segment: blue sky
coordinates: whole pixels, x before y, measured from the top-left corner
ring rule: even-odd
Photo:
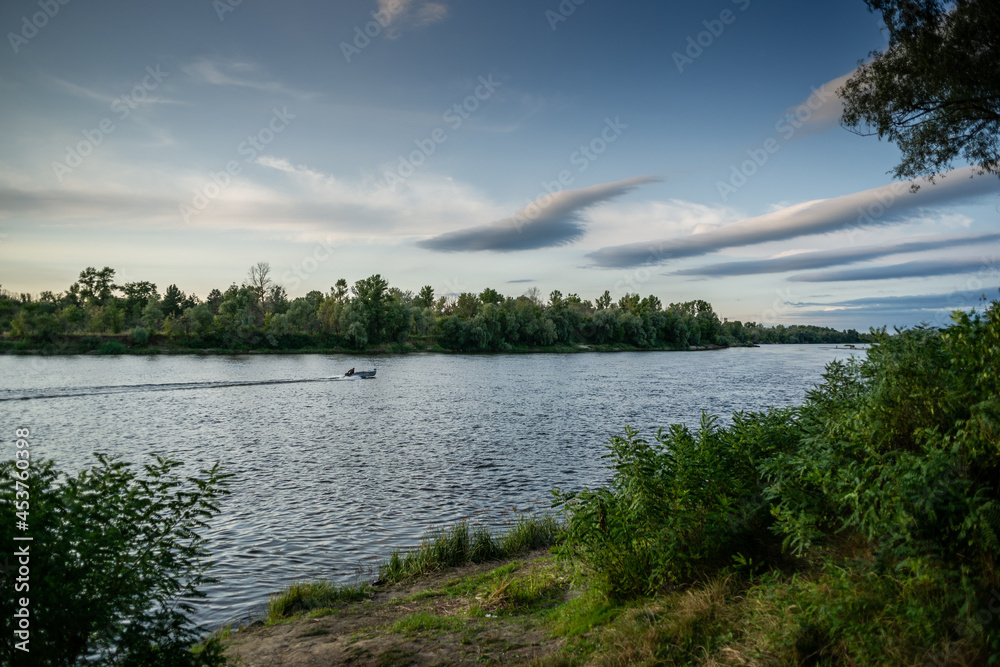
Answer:
[[[745,0],[685,3],[591,0],[483,3],[460,0],[380,0],[160,3],[147,1],[11,0],[0,7],[0,121],[0,284],[15,292],[64,291],[84,266],[113,266],[120,281],[148,280],[199,294],[243,280],[249,266],[263,259],[293,296],[379,273],[404,290],[431,284],[439,295],[492,288],[514,296],[532,287],[594,298],[602,292],[656,294],[664,303],[705,298],[729,319],[858,327],[943,321],[949,308],[973,305],[982,292],[994,298],[1000,281],[997,218],[1000,179],[971,177],[964,167],[913,194],[886,174],[899,160],[896,147],[839,128],[836,88],[867,53],[887,45],[879,23],[862,2],[803,3]]]

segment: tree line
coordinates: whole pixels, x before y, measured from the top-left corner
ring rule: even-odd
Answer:
[[[0,289],[0,331],[6,332],[4,345],[16,349],[34,349],[90,334],[118,334],[107,351],[120,351],[128,344],[141,348],[154,344],[187,347],[229,349],[368,349],[391,345],[437,346],[454,351],[510,351],[519,349],[576,345],[626,345],[641,349],[747,345],[762,343],[858,343],[866,338],[856,331],[801,325],[768,327],[755,322],[720,320],[710,303],[700,300],[665,305],[654,295],[625,294],[615,302],[607,291],[592,301],[556,290],[544,301],[536,287],[517,297],[506,296],[493,289],[441,296],[429,285],[415,293],[392,287],[379,273],[349,285],[341,278],[326,293],[316,290],[291,300],[283,287],[272,279],[270,265],[262,261],[250,268],[244,281],[223,291],[213,288],[203,300],[171,283],[161,294],[156,284],[144,280],[115,285],[115,269],[87,267],[64,293],[16,294]]]

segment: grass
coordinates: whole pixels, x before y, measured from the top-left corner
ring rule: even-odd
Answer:
[[[507,529],[496,534],[483,527],[472,528],[464,521],[451,528],[435,532],[423,540],[418,548],[410,551],[394,551],[388,559],[379,565],[378,586],[387,586],[424,574],[471,563],[479,563],[509,559],[554,544],[560,532],[559,523],[551,516],[533,517],[523,516]],[[343,585],[323,580],[311,582],[299,582],[271,596],[265,620],[270,625],[304,614],[313,615],[341,604],[367,599],[373,593],[373,585],[366,583]],[[527,599],[535,594],[529,589],[524,591],[516,586],[510,593]],[[439,591],[421,591],[422,598],[438,596]]]
[[[308,614],[315,616],[317,612],[330,608],[338,604],[366,599],[370,595],[371,585],[363,582],[351,585],[341,585],[324,580],[311,582],[298,582],[284,590],[271,596],[265,622],[270,625],[301,614]]]
[[[421,634],[432,633],[453,632],[462,629],[463,625],[461,620],[454,617],[437,615],[427,611],[419,611],[401,618],[390,627],[391,632],[408,637],[413,637]]]
[[[427,573],[471,563],[480,563],[511,558],[554,544],[560,532],[560,527],[555,518],[549,516],[535,517],[522,516],[508,529],[497,534],[481,526],[472,528],[465,522],[461,522],[451,528],[432,533],[416,549],[408,551],[394,551],[388,559],[379,566],[379,581],[388,585]]]

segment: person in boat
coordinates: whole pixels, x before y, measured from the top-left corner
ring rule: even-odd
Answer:
[[[346,373],[345,372],[345,377],[349,377],[354,375],[356,369],[352,368]]]

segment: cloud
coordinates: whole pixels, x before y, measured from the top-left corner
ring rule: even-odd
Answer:
[[[202,57],[181,67],[182,71],[195,80],[210,85],[245,88],[276,95],[290,96],[301,99],[308,99],[315,96],[311,93],[303,92],[290,88],[279,82],[266,79],[255,64],[242,60]]]
[[[795,135],[799,136],[828,130],[838,126],[844,109],[844,101],[837,93],[840,88],[856,73],[855,69],[824,84],[818,88],[814,88],[810,96],[800,104],[786,110],[777,126],[788,128],[795,128]]]
[[[944,293],[917,295],[864,297],[832,302],[796,302],[788,304],[795,307],[818,307],[824,309],[813,312],[829,312],[833,310],[844,310],[869,313],[919,311],[950,311],[958,309],[968,309],[976,306],[984,295],[988,300],[998,298],[998,287],[987,287],[980,289],[967,289]]]
[[[624,194],[641,185],[659,181],[659,177],[643,176],[581,189],[557,192],[539,199],[511,216],[489,224],[458,230],[418,242],[419,247],[442,252],[477,251],[508,252],[559,246],[573,242],[585,234],[585,225],[581,216],[586,209]]]
[[[900,182],[830,199],[812,201],[785,208],[778,211],[730,223],[686,236],[613,246],[602,248],[588,255],[598,267],[615,268],[664,263],[670,260],[705,255],[725,248],[740,247],[847,229],[880,226],[904,222],[915,216],[921,209],[1000,192],[1000,181],[994,175],[976,176],[974,168],[966,167],[950,171],[931,184],[924,179]],[[911,192],[910,187],[916,183],[922,187],[916,192]]]
[[[401,28],[423,28],[443,20],[448,15],[448,8],[444,3],[412,0],[378,0],[378,12],[377,16],[386,29],[385,36],[390,39],[395,39],[399,37]]]
[[[992,259],[983,257],[939,260],[912,261],[893,265],[859,268],[836,271],[827,271],[798,274],[788,278],[795,282],[840,282],[940,276],[979,272],[993,272],[997,272],[998,260],[995,254]]]
[[[921,240],[882,245],[842,248],[812,252],[804,252],[767,259],[719,263],[675,271],[672,275],[715,276],[737,276],[787,272],[796,270],[822,268],[859,262],[896,254],[921,252],[959,246],[993,242],[1000,240],[1000,234],[969,235],[932,237]]]
[[[13,171],[0,170],[0,226],[72,229],[111,228],[179,229],[187,226],[200,230],[235,230],[258,233],[261,237],[306,242],[319,240],[410,247],[413,242],[460,226],[470,219],[499,219],[507,210],[470,185],[431,173],[416,174],[393,191],[374,175],[346,180],[272,156],[260,156],[253,162],[241,163],[241,173],[221,188],[202,170],[169,170],[151,171],[113,164],[99,172],[82,171],[63,187],[43,187]],[[204,193],[208,186],[214,194],[196,205],[194,193]],[[183,213],[181,205],[193,211]]]

